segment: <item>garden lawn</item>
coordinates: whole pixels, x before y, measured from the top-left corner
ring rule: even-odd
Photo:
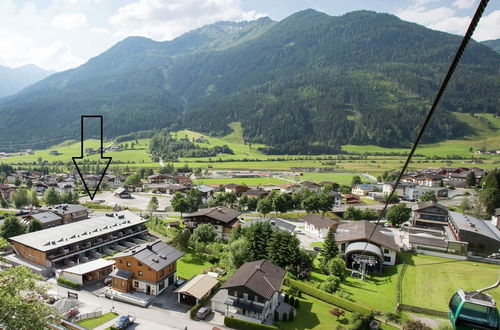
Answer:
[[[350,317],[351,313],[347,311],[338,321],[336,317],[330,314],[330,310],[336,307],[332,305],[305,294],[302,294],[296,316],[293,321],[283,322],[275,322],[275,324],[279,329],[290,330],[315,329],[321,329],[330,330],[335,328],[340,325],[347,328],[349,323],[348,320]]]
[[[429,308],[442,311],[447,311],[449,299],[460,288],[469,291],[482,288],[492,284],[498,279],[498,275],[499,269],[498,265],[494,265],[465,261],[458,261],[430,256],[418,255],[405,255],[405,258],[410,265],[405,274],[403,282],[403,303],[416,306]],[[488,291],[496,301],[500,301],[500,289]]]
[[[199,254],[194,251],[195,250],[190,249],[189,251],[185,252],[183,257],[177,261],[177,275],[182,278],[189,279],[196,275],[201,274],[203,270],[211,266],[211,264],[203,259]]]
[[[82,321],[77,322],[79,325],[88,329],[93,329],[117,317],[118,315],[114,313],[106,313],[99,317],[90,318]]]

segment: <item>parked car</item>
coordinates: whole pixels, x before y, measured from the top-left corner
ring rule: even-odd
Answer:
[[[300,234],[304,234],[304,232],[300,229],[295,229],[295,231],[294,229],[295,233]]]
[[[212,311],[211,308],[205,307],[201,307],[197,313],[196,315],[196,319],[200,320],[204,320]]]
[[[134,323],[135,319],[135,317],[131,317],[130,315],[120,315],[114,326],[115,328],[120,329],[125,329],[130,325]]]
[[[177,279],[179,280],[175,281],[174,286],[174,288],[178,288],[183,285],[183,284],[187,282],[187,280],[185,279]]]
[[[321,252],[322,250],[323,249],[319,246],[314,246],[313,249],[315,251]]]
[[[500,259],[500,253],[494,253],[490,255],[489,254],[488,258],[495,259]]]
[[[112,284],[112,277],[106,277],[104,280],[104,285],[107,286],[108,286]]]

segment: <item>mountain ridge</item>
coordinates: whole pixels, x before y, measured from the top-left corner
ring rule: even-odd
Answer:
[[[50,70],[46,70],[32,64],[28,64],[23,66],[12,68],[5,66],[0,65],[0,98],[15,94],[20,91],[24,88],[32,84],[45,78],[55,72]]]

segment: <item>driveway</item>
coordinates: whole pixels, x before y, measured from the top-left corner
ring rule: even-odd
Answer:
[[[171,202],[172,196],[162,194],[144,193],[131,193],[132,198],[126,199],[122,199],[115,196],[113,192],[109,191],[107,191],[96,194],[94,200],[104,200],[103,205],[107,205],[112,206],[118,205],[124,208],[133,208],[143,210],[147,210],[147,207],[152,197],[154,196],[158,199],[159,205],[158,210],[163,210],[166,208],[171,206]],[[90,200],[87,196],[83,198],[81,198],[81,202],[90,202]]]

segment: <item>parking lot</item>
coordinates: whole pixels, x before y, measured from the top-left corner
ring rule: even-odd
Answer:
[[[171,206],[171,201],[172,197],[164,194],[142,193],[131,193],[132,198],[124,199],[115,196],[113,192],[109,191],[99,193],[95,195],[94,201],[103,201],[102,204],[104,205],[113,206],[117,205],[123,208],[133,208],[143,210],[147,210],[147,207],[152,197],[154,196],[158,199],[159,205],[159,211]],[[87,196],[83,198],[81,198],[81,202],[90,202],[90,200]]]

